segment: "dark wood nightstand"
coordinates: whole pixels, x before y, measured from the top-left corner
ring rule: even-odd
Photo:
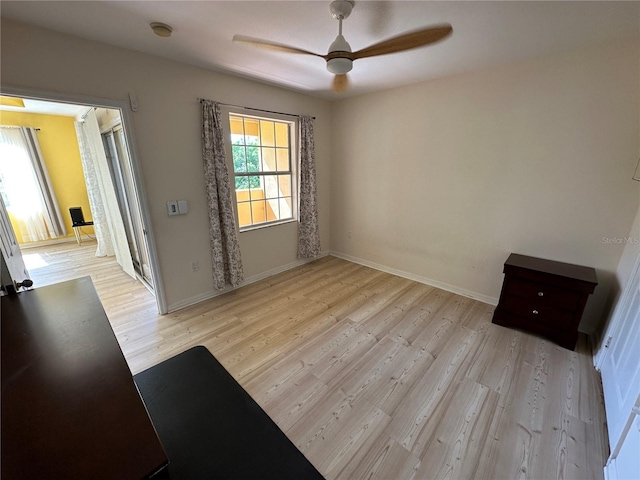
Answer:
[[[511,253],[504,265],[505,277],[498,305],[495,310],[492,322],[499,325],[518,328],[541,335],[570,350],[575,349],[578,333],[578,328],[588,297],[594,290],[597,284],[596,272],[593,268],[569,264]]]

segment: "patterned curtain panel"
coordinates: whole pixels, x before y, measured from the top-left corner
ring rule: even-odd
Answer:
[[[224,288],[226,284],[237,286],[244,280],[244,276],[240,250],[236,234],[235,218],[232,206],[232,192],[226,162],[224,147],[221,110],[219,103],[208,100],[202,100],[203,125],[202,134],[202,147],[210,226],[210,242],[212,253],[213,279],[215,288],[219,290]]]
[[[316,184],[316,176],[313,127],[312,118],[304,116],[300,117],[301,145],[299,173],[300,178],[299,185],[299,212],[298,235],[298,258],[312,258],[318,256],[321,252],[318,223]]]

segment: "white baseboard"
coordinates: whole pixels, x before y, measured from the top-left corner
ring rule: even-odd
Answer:
[[[338,252],[330,250],[329,254],[336,257],[394,275],[434,287],[453,293],[489,304],[495,306],[498,304],[498,298],[489,296],[474,292],[451,285],[429,278],[417,275],[356,257]]]
[[[51,245],[66,243],[72,243],[70,242],[76,243],[75,237],[66,237],[36,242],[23,243],[19,245],[20,249],[23,250],[33,248],[41,247]]]
[[[316,257],[308,259],[299,259],[295,261],[255,275],[245,279],[243,283],[236,287],[229,286],[222,290],[210,291],[172,304],[168,306],[168,313],[171,313],[226,293],[261,280],[319,259],[330,254],[327,250]]]

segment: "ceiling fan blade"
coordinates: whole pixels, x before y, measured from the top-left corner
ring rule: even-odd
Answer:
[[[383,41],[352,53],[351,56],[352,60],[369,57],[388,54],[403,51],[428,45],[436,42],[451,34],[453,29],[450,24],[438,25],[440,26],[431,27],[403,34]]]
[[[334,76],[332,86],[332,90],[337,93],[343,92],[347,90],[349,86],[349,82],[347,74],[339,74]]]
[[[251,37],[242,35],[234,35],[232,40],[235,42],[244,43],[261,48],[284,52],[302,54],[307,54],[324,58],[324,56],[302,49],[278,43],[266,40]]]

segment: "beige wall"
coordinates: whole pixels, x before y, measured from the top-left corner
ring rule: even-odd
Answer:
[[[638,41],[573,52],[338,101],[333,104],[301,94],[96,43],[2,19],[2,83],[23,87],[124,100],[131,91],[137,95],[140,111],[131,114],[134,137],[146,187],[169,307],[183,305],[212,293],[207,214],[200,153],[200,112],[197,96],[240,105],[316,116],[316,159],[318,166],[320,226],[323,247],[342,255],[490,301],[497,300],[502,280],[502,264],[511,251],[597,267],[601,284],[589,304],[584,332],[597,327],[625,245],[603,242],[604,238],[627,237],[640,202],[638,182],[630,180],[640,148]],[[292,223],[239,234],[247,278],[296,262],[296,224]],[[171,199],[188,199],[191,212],[187,216],[167,217],[165,202]],[[191,261],[198,260],[201,270],[192,274]]]
[[[147,194],[168,306],[175,308],[206,297],[214,292],[210,262],[208,222],[201,153],[201,115],[198,97],[258,108],[315,116],[316,152],[320,231],[323,248],[328,250],[329,238],[330,119],[330,106],[328,102],[297,93],[138,53],[2,19],[1,43],[2,83],[22,87],[71,94],[125,100],[130,91],[136,94],[140,111],[131,114],[133,134]],[[255,276],[297,261],[297,229],[294,223],[239,234],[246,278]],[[189,200],[189,214],[182,216],[168,217],[166,210],[166,200]],[[199,262],[200,271],[191,272],[192,261]]]
[[[493,302],[497,301],[503,279],[502,264],[511,252],[596,267],[600,284],[588,304],[581,330],[589,332],[601,324],[604,307],[624,245],[604,242],[604,238],[627,237],[640,202],[640,183],[630,180],[640,152],[639,45],[634,41],[529,61],[353,98],[333,104],[331,249],[346,257],[380,265]]]

